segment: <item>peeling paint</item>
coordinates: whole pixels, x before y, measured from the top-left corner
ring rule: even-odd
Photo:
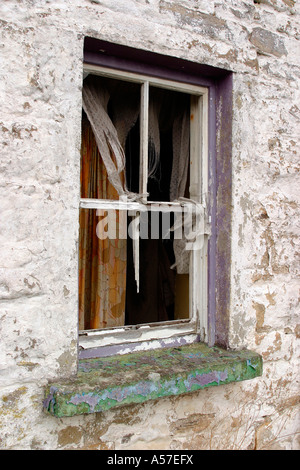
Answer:
[[[50,385],[46,391],[44,403],[44,409],[55,416],[72,416],[78,414],[91,413],[103,411],[122,405],[127,405],[131,403],[138,403],[163,397],[175,396],[195,391],[204,388],[257,377],[262,374],[262,365],[261,358],[257,355],[248,351],[225,351],[216,347],[210,348],[200,342],[192,345],[177,348],[165,349],[99,359],[80,360],[78,377],[70,381]]]

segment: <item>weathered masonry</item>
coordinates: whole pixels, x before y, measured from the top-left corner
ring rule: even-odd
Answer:
[[[89,450],[198,449],[299,449],[299,397],[297,351],[299,340],[299,73],[299,4],[292,0],[230,1],[175,0],[127,0],[123,2],[83,0],[4,1],[0,7],[1,41],[1,174],[0,387],[0,449],[85,449]]]

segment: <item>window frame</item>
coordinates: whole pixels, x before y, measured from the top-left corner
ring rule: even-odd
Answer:
[[[162,322],[92,330],[79,330],[79,350],[83,351],[82,357],[94,355],[99,356],[100,351],[109,348],[120,353],[135,350],[161,347],[161,344],[185,344],[199,341],[208,342],[208,236],[204,235],[204,248],[192,252],[190,274],[190,312],[189,319]],[[209,87],[197,85],[119,69],[100,65],[84,63],[83,71],[90,74],[130,81],[141,84],[141,95],[142,101],[141,110],[144,117],[141,121],[141,134],[146,136],[147,130],[146,118],[148,109],[147,102],[150,86],[184,92],[191,95],[191,122],[190,163],[195,170],[191,172],[190,191],[190,197],[201,204],[205,203],[203,195],[208,193],[208,180],[209,152],[208,148],[209,120]],[[91,199],[80,199],[80,208],[91,209],[120,208],[120,201],[97,200]],[[142,169],[140,193],[145,194],[147,185],[147,149],[148,141],[143,137],[140,151],[143,164]],[[144,202],[126,202],[126,209],[141,210],[145,207]],[[172,205],[173,209],[181,205],[177,203],[155,203],[156,206]]]

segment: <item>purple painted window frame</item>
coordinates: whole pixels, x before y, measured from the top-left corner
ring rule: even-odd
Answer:
[[[138,73],[196,85],[208,87],[209,91],[209,142],[208,146],[209,174],[210,210],[212,232],[208,243],[208,334],[210,346],[217,344],[223,347],[228,347],[230,296],[231,236],[232,198],[232,97],[233,75],[230,71],[177,58],[113,43],[90,37],[86,37],[84,43],[84,63],[103,66],[125,71]]]

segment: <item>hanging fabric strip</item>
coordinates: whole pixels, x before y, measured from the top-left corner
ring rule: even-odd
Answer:
[[[173,156],[172,170],[170,184],[170,200],[173,201],[180,200],[184,195],[187,181],[188,169],[190,154],[190,136],[189,113],[189,109],[184,109],[181,113],[176,116],[174,120],[172,132]],[[172,268],[176,267],[177,273],[180,274],[185,274],[189,273],[190,257],[191,252],[186,250],[187,240],[182,230],[192,229],[191,227],[187,227],[183,214],[177,214],[174,227],[175,233],[179,230],[181,231],[179,238],[174,238],[173,246],[175,258],[175,262]]]
[[[174,121],[172,133],[173,156],[172,170],[170,184],[170,202],[184,196],[186,185],[188,172],[189,160],[190,133],[189,118],[189,113],[187,109],[185,109],[181,114],[177,115]]]
[[[183,212],[176,216],[175,223],[171,230],[174,232],[174,244],[173,244],[175,259],[175,263],[170,267],[172,268],[176,267],[177,273],[180,274],[188,274],[189,272],[190,258],[192,251],[200,250],[203,246],[204,242],[204,237],[210,235],[211,231],[210,225],[208,219],[207,204],[201,204],[191,199],[185,198],[179,198],[178,202],[180,202],[183,207]]]
[[[149,124],[148,133],[149,131],[148,142],[149,146],[148,151],[148,178],[155,178],[156,173],[159,167],[160,159],[160,137],[159,118],[161,107],[161,100],[160,95],[158,95],[152,91],[151,96],[149,102]]]
[[[113,124],[107,112],[107,106],[109,98],[108,92],[102,87],[96,86],[95,82],[88,77],[83,86],[83,108],[87,115],[94,133],[98,148],[101,153],[102,158],[107,171],[109,180],[120,195],[125,194],[125,189],[120,176],[125,167],[125,156],[124,151],[119,141],[116,129]]]
[[[132,225],[132,232],[133,252],[133,256],[134,266],[135,278],[137,290],[138,293],[139,291],[140,282],[139,265],[139,245],[140,247],[139,240],[139,232],[140,216],[138,212],[133,219],[131,223]]]
[[[111,87],[110,92],[111,97],[110,101],[111,119],[116,129],[118,137],[121,146],[125,151],[126,140],[130,131],[137,121],[140,113],[140,93],[138,92],[133,84],[126,82],[119,82],[115,87]]]

